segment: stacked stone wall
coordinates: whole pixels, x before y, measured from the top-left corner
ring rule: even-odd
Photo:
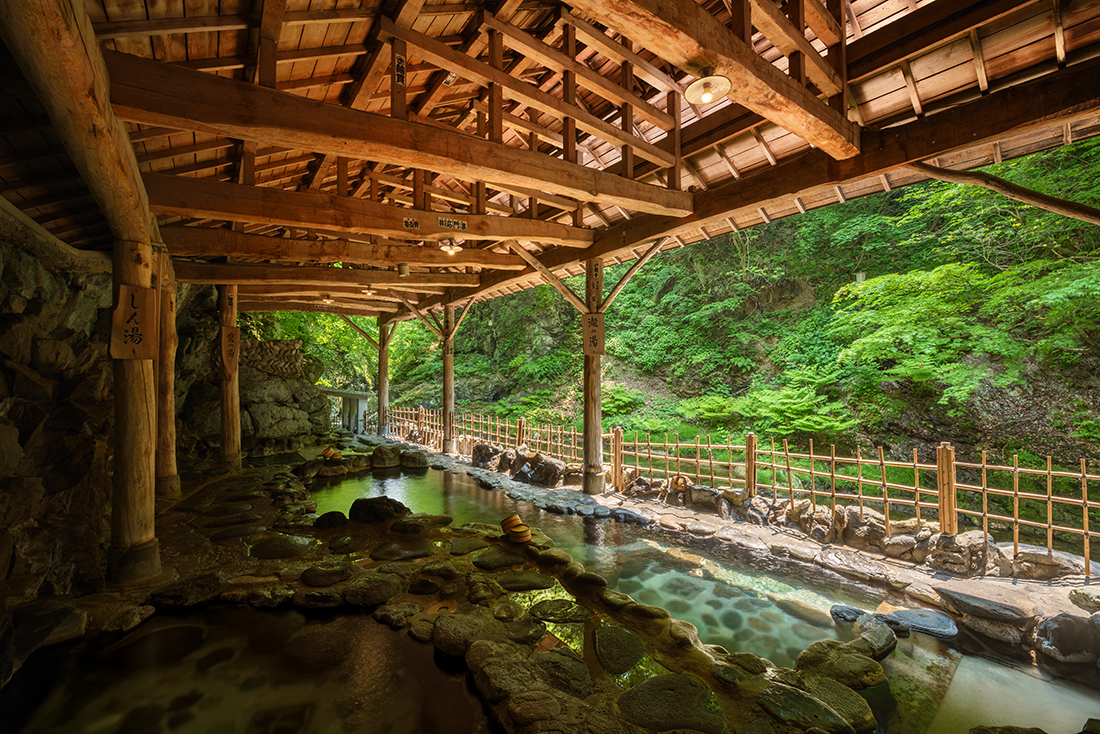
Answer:
[[[301,340],[269,340],[265,341],[246,339],[241,342],[240,358],[241,366],[250,368],[266,374],[284,377],[300,377],[303,373],[304,361],[301,349]]]

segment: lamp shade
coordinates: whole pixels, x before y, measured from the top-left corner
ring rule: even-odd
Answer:
[[[726,96],[732,87],[731,81],[725,76],[713,74],[713,70],[706,69],[703,76],[691,83],[684,92],[685,99],[692,105],[702,105],[709,104]]]
[[[408,263],[399,263],[397,267],[398,277],[408,277],[410,273],[410,269]]]

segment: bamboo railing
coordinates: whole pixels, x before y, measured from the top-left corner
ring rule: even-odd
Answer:
[[[614,489],[622,492],[626,473],[632,470],[651,480],[680,478],[721,490],[740,490],[752,496],[762,492],[791,504],[807,499],[815,512],[819,505],[834,509],[838,504],[870,508],[882,513],[887,538],[899,515],[919,521],[936,520],[943,532],[958,533],[960,516],[985,532],[1011,528],[1014,554],[1019,553],[1021,528],[1044,531],[1046,551],[1053,552],[1056,533],[1080,538],[1087,576],[1091,559],[1091,540],[1100,535],[1089,515],[1100,510],[1100,500],[1089,497],[1090,488],[1100,496],[1100,474],[1088,472],[1085,458],[1080,460],[1078,471],[1055,469],[1049,456],[1045,468],[1022,467],[1015,455],[1011,466],[988,463],[986,451],[977,462],[956,461],[954,448],[946,442],[936,447],[935,462],[921,461],[915,448],[911,460],[887,459],[882,446],[867,454],[858,445],[851,456],[838,455],[835,444],[822,451],[810,441],[806,452],[792,450],[787,440],[760,442],[754,434],[747,434],[743,444],[714,441],[709,434],[682,442],[678,434],[627,433],[618,428],[601,435],[604,465],[609,465]],[[472,413],[455,416],[453,428],[458,453],[469,454],[478,442],[512,448],[522,445],[571,464],[583,461],[583,434],[571,426],[529,423],[523,418],[511,419]],[[422,443],[436,450],[442,449],[442,411],[419,408],[392,408],[391,423],[399,437],[420,436]],[[371,416],[364,415],[364,427],[373,428]]]

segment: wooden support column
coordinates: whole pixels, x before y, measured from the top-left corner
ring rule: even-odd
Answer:
[[[455,308],[451,305],[444,306],[443,335],[442,345],[443,349],[443,453],[448,454],[455,453],[455,448],[453,434],[453,421],[455,406],[454,377],[454,337],[456,329],[455,322]]]
[[[380,317],[378,323],[379,328],[378,347],[378,374],[377,383],[378,405],[378,435],[384,436],[389,434],[389,391],[388,368],[389,347],[390,337],[392,333],[392,327],[383,323]]]
[[[155,466],[155,487],[157,495],[173,498],[179,497],[181,488],[177,468],[174,381],[176,352],[178,345],[178,335],[176,329],[176,282],[170,256],[166,252],[160,254],[159,305],[159,351],[157,365],[157,436]]]
[[[241,428],[239,386],[239,352],[240,330],[237,326],[237,285],[221,285],[219,289],[219,316],[221,328],[221,346],[222,372],[221,393],[222,397],[221,434],[221,458],[228,463],[239,466],[241,459]]]
[[[606,492],[606,482],[602,453],[602,414],[601,387],[602,353],[591,353],[586,347],[583,368],[584,391],[583,420],[583,446],[584,464],[583,489],[586,494],[596,495]],[[603,263],[598,259],[591,259],[586,262],[586,314],[582,309],[582,319],[594,318],[603,319],[599,313],[603,298]]]
[[[626,178],[634,179],[634,153],[632,145],[622,145],[621,150],[622,161],[621,166],[621,175]],[[620,105],[620,118],[621,128],[625,134],[633,135],[634,123],[633,105],[627,102]],[[625,60],[621,65],[621,74],[620,83],[628,95],[633,94],[633,63]],[[621,44],[629,51],[633,52],[633,45],[629,40],[624,38]]]

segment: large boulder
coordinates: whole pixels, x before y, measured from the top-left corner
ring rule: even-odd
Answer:
[[[388,497],[376,497],[372,498],[359,498],[354,501],[349,512],[349,517],[351,521],[370,524],[377,524],[398,517],[407,515],[411,512],[409,508],[400,502]]]
[[[1100,655],[1100,637],[1095,626],[1091,624],[1089,619],[1066,614],[1060,614],[1044,621],[1036,630],[1036,639],[1039,651],[1048,657],[1063,663],[1095,663]]]
[[[961,576],[970,577],[982,574],[1002,556],[990,537],[981,531],[969,531],[961,534],[938,533],[930,538],[927,564],[934,569]]]
[[[371,463],[373,468],[392,468],[400,465],[400,452],[395,448],[383,445],[375,448],[371,455]]]
[[[499,446],[490,444],[478,444],[473,447],[471,454],[471,463],[476,467],[483,468],[492,471],[499,471],[503,452],[503,448]]]
[[[547,487],[558,487],[562,482],[566,466],[564,462],[554,458],[546,457],[535,469],[531,475],[531,482],[535,484]]]

